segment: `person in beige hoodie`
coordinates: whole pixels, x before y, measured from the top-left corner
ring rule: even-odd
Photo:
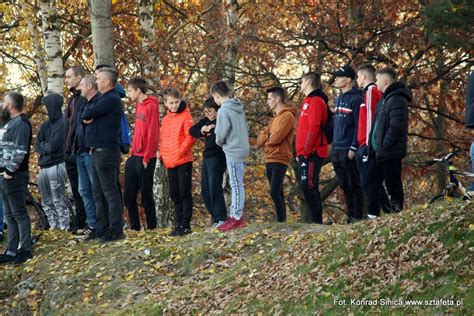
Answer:
[[[280,87],[273,87],[266,90],[268,95],[267,100],[267,104],[270,110],[274,113],[274,117],[269,124],[257,138],[257,148],[263,148],[265,154],[266,172],[270,187],[270,194],[275,206],[277,218],[278,222],[286,222],[286,205],[284,199],[283,188],[284,178],[292,157],[292,144],[296,127],[296,107],[285,105],[285,91]]]

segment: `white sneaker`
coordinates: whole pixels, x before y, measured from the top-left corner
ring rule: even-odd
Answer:
[[[226,222],[224,221],[218,221],[220,222],[213,223],[212,228],[217,228],[224,224]]]
[[[374,215],[369,214],[367,215],[369,220],[376,219],[377,217],[378,216]]]

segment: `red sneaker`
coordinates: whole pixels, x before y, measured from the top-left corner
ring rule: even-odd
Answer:
[[[237,220],[234,219],[233,223],[231,223],[227,226],[221,229],[222,228],[218,228],[223,232],[245,227],[247,225],[246,221],[242,218],[243,219]]]
[[[218,227],[219,230],[221,231],[225,231],[227,228],[228,227],[232,225],[237,221],[234,217],[230,216],[223,224]]]

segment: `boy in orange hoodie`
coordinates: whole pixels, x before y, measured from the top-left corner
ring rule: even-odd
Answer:
[[[269,181],[271,197],[275,205],[276,213],[278,222],[286,222],[286,207],[284,199],[283,188],[284,178],[292,157],[292,144],[296,127],[296,107],[285,105],[285,91],[280,87],[273,87],[266,90],[268,95],[267,102],[268,108],[276,115],[269,124],[257,138],[257,147],[264,147],[266,167],[266,174]]]
[[[187,105],[181,98],[179,91],[174,88],[167,88],[164,93],[164,103],[168,110],[167,116],[163,117],[160,136],[160,155],[168,172],[169,182],[169,193],[171,198],[174,203],[175,213],[175,227],[170,236],[183,236],[191,233],[190,221],[191,221],[193,205],[192,196],[192,163],[193,159],[192,148],[196,140],[188,133],[193,124],[193,120],[189,109]]]

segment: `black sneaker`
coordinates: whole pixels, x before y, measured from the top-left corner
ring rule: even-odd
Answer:
[[[184,236],[192,233],[192,232],[191,228],[182,228],[180,234],[180,236]]]
[[[181,227],[176,226],[172,232],[171,231],[170,236],[181,236],[182,234],[182,232],[183,228]]]
[[[123,232],[117,233],[113,232],[109,232],[100,237],[100,241],[103,242],[107,242],[114,241],[118,240],[123,239],[125,238],[125,234]]]
[[[32,254],[31,251],[26,250],[22,250],[20,249],[15,258],[14,261],[15,264],[20,264],[26,262],[27,260],[32,258]]]
[[[101,238],[100,237],[100,236],[97,231],[98,230],[92,230],[90,234],[84,239],[87,241],[91,241],[97,239]]]
[[[0,264],[4,264],[8,263],[16,261],[15,260],[15,256],[12,256],[8,255],[5,253],[6,254],[1,254],[0,257]]]

